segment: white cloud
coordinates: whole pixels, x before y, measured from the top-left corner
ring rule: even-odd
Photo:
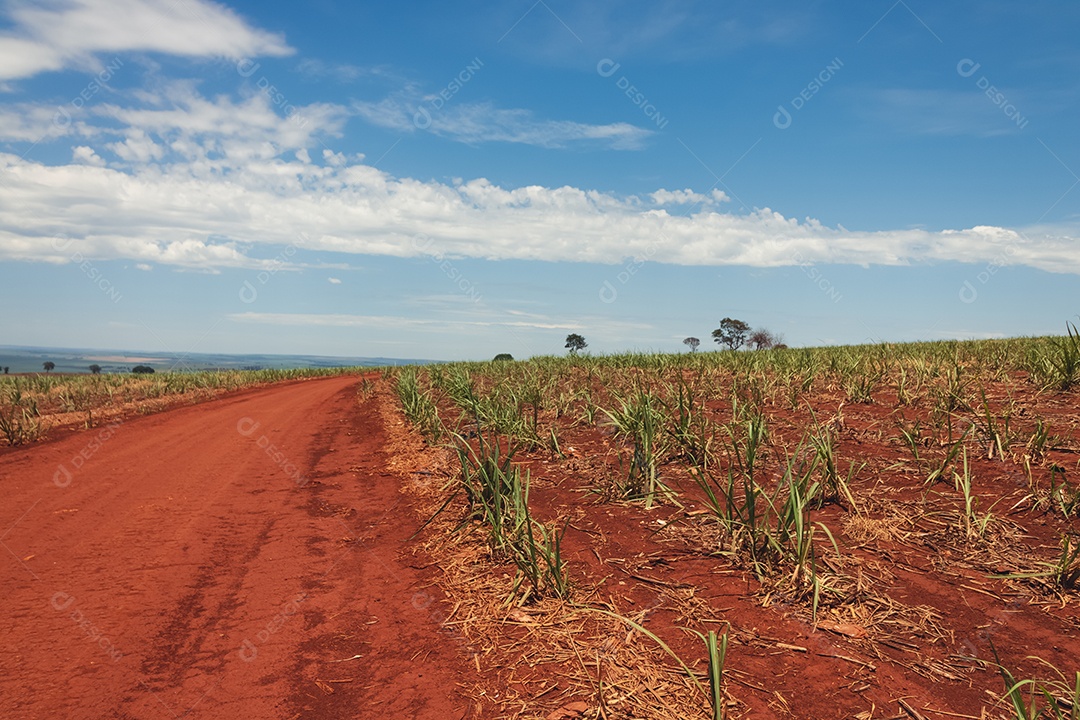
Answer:
[[[140,129],[133,129],[128,131],[126,140],[108,145],[107,147],[123,160],[136,163],[146,163],[159,160],[164,157],[165,149],[157,144]]]
[[[593,144],[620,150],[640,149],[653,132],[627,123],[591,124],[565,120],[547,120],[538,118],[529,110],[499,108],[490,103],[466,103],[452,100],[445,104],[438,102],[442,98],[421,96],[412,88],[378,102],[357,102],[351,107],[356,114],[373,124],[400,132],[410,133],[422,130],[459,142],[470,144],[501,142],[524,144],[548,148],[561,148],[581,144]]]
[[[133,134],[157,135],[172,143],[172,149],[188,157],[202,157],[206,155],[206,143],[213,143],[216,151],[231,152],[233,161],[238,163],[241,151],[250,157],[274,157],[285,148],[299,150],[313,144],[312,136],[317,133],[333,136],[339,133],[348,114],[341,106],[319,103],[303,106],[288,104],[280,110],[288,117],[281,117],[267,93],[259,92],[238,101],[221,95],[210,100],[200,95],[192,83],[176,81],[165,85],[155,93],[143,92],[138,95],[142,102],[139,106],[122,106],[111,103],[104,103],[91,109],[93,114],[126,125]]]
[[[91,148],[87,146],[76,146],[72,152],[72,158],[74,163],[79,164],[81,163],[100,167],[105,165],[105,161]]]
[[[7,14],[12,27],[0,35],[0,80],[27,78],[42,72],[73,68],[97,72],[103,65],[101,58],[127,52],[158,52],[187,57],[209,57],[284,56],[292,52],[282,37],[252,27],[232,10],[209,0],[60,0],[49,3],[9,3]]]
[[[712,205],[718,203],[730,202],[730,197],[721,190],[713,189],[707,194],[697,193],[689,189],[672,191],[661,189],[649,194],[656,204],[679,204]]]
[[[267,313],[246,312],[229,314],[230,319],[241,322],[291,326],[373,327],[377,328],[436,327],[454,331],[461,326],[523,328],[568,330],[581,330],[583,325],[573,323],[546,323],[522,321],[496,320],[455,320],[452,327],[446,327],[446,320],[439,318],[429,319],[389,316],[335,314]]]
[[[1036,109],[1033,99],[1019,89],[998,89],[1002,94],[1000,103],[994,103],[976,84],[976,78],[972,78],[970,86],[956,90],[900,88],[848,91],[847,96],[855,111],[874,122],[883,124],[900,133],[942,136],[969,136],[987,137],[1014,134],[1027,125],[1027,117]]]
[[[342,284],[342,280],[338,278],[334,277],[329,277],[327,281],[331,284],[338,285]]]
[[[71,127],[70,118],[63,115],[56,106],[46,106],[27,103],[0,105],[0,139],[15,142],[37,142],[44,139],[54,138],[74,133],[78,128]]]
[[[0,198],[0,258],[68,262],[74,249],[89,258],[122,259],[188,268],[263,267],[276,248],[290,246],[309,251],[404,257],[431,256],[616,263],[632,257],[670,264],[776,266],[806,263],[905,264],[948,261],[1025,265],[1053,272],[1080,274],[1080,242],[1075,228],[1032,228],[1025,230],[982,226],[937,232],[918,229],[863,231],[827,227],[812,218],[797,220],[765,208],[742,214],[720,211],[724,193],[660,189],[643,198],[574,187],[502,187],[483,179],[447,182],[394,177],[363,162],[363,157],[315,150],[320,139],[342,131],[344,109],[330,105],[299,108],[311,120],[303,126],[277,113],[261,93],[238,101],[202,98],[189,84],[175,84],[156,94],[145,95],[140,106],[101,105],[80,125],[72,164],[48,165],[0,152],[0,172],[5,186]],[[52,239],[60,234],[72,240],[60,250]]]

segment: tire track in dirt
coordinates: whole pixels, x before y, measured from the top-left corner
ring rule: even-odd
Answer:
[[[468,705],[456,687],[473,679],[463,648],[437,640],[439,627],[425,600],[438,592],[399,554],[417,524],[400,501],[399,479],[387,471],[378,414],[357,404],[356,378],[333,378],[272,387],[88,431],[0,456],[0,484],[5,502],[0,510],[0,569],[6,612],[0,614],[0,718],[153,718],[249,716],[263,718],[468,717]]]

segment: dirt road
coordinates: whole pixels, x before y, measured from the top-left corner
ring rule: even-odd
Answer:
[[[0,455],[0,574],[5,602],[0,617],[0,718],[461,718],[469,715],[456,683],[468,680],[467,656],[438,633],[436,592],[402,547],[417,524],[400,504],[399,481],[385,470],[379,418],[357,400],[355,376],[282,385],[73,434],[64,439]]]

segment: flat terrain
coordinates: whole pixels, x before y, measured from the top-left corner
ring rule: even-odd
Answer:
[[[497,542],[529,544],[508,530],[492,531],[494,514],[461,493],[426,541],[448,595],[461,601],[454,625],[476,644],[480,666],[503,683],[506,715],[563,717],[582,706],[585,718],[710,718],[705,645],[697,634],[713,630],[729,640],[722,682],[728,718],[1080,718],[1080,633],[1078,532],[1080,432],[1076,390],[1039,389],[1026,372],[1004,372],[1002,346],[987,345],[997,356],[902,357],[894,350],[866,372],[867,350],[846,359],[840,351],[767,355],[744,353],[698,358],[620,358],[426,368],[413,383],[406,374],[396,387],[414,427],[497,461],[493,443],[515,446],[514,463],[529,477],[528,504],[550,551],[558,534],[567,592],[548,580],[539,603],[515,591],[524,612],[506,609],[515,575],[529,558],[499,550]],[[438,468],[435,488],[461,486],[461,460],[416,441],[416,473]],[[1002,668],[1024,683],[1016,692],[1029,704],[1032,687],[1045,688],[1060,700],[1059,715],[1012,711]],[[674,655],[692,669],[705,687],[689,682]],[[668,488],[648,496],[650,472]],[[455,530],[470,513],[475,519],[470,536]],[[480,499],[490,486],[473,479],[471,496]],[[432,512],[447,493],[434,492],[428,506]]]
[[[401,382],[408,374],[307,379],[245,390],[152,415],[94,414],[95,427],[53,424],[46,439],[0,450],[0,575],[6,603],[0,618],[0,718],[545,718],[549,720],[710,717],[705,646],[694,632],[716,631],[728,639],[722,700],[729,718],[1009,718],[998,659],[1021,678],[1072,681],[1080,655],[1079,554],[1072,555],[1059,579],[1004,577],[1049,568],[1079,533],[1080,418],[1076,392],[1035,392],[1024,375],[1000,373],[946,394],[938,371],[912,390],[879,380],[871,392],[844,388],[829,376],[759,389],[741,375],[644,372],[569,366],[491,366],[477,372],[424,370],[417,395],[429,403],[405,417]],[[532,525],[560,538],[565,593],[537,584],[532,596],[507,550],[498,551],[462,491],[461,449],[494,435],[519,449],[513,460],[528,477]],[[799,512],[810,534],[804,567],[786,551],[759,550],[755,560],[704,495],[703,473],[720,493],[726,478],[742,478],[751,425],[759,420],[769,429],[751,469],[769,500],[764,528],[779,537],[779,510],[791,502],[795,475],[825,482],[830,456],[845,490]],[[667,488],[650,504],[625,486],[644,451],[615,424],[620,405],[648,391],[665,411],[654,470]],[[737,496],[719,504],[746,512]]]
[[[429,604],[435,591],[398,551],[416,524],[400,506],[399,480],[385,471],[381,425],[357,398],[358,378],[341,377],[288,384],[66,434],[52,442],[7,450],[0,458],[3,612],[0,616],[0,718],[306,718],[463,717],[467,706],[456,690],[469,671],[452,651],[429,641],[437,629]]]

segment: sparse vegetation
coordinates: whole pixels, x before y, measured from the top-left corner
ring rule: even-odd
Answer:
[[[1006,666],[1002,664],[995,648],[996,665],[1006,688],[1002,701],[1008,703],[1010,712],[1009,717],[1016,720],[1080,720],[1080,671],[1073,671],[1071,676],[1056,667],[1038,657],[1030,658],[1037,661],[1041,667],[1051,672],[1052,676],[1044,679],[1034,678],[1018,680]]]
[[[724,681],[760,643],[753,633],[721,633],[700,624],[691,629],[692,647],[662,630],[681,626],[644,622],[647,614],[614,612],[618,589],[597,579],[636,556],[639,568],[615,577],[694,595],[710,572],[732,580],[718,596],[783,608],[769,622],[790,617],[848,640],[843,661],[865,668],[886,662],[945,681],[973,683],[986,700],[991,666],[956,665],[951,615],[917,603],[923,590],[890,571],[896,557],[918,556],[919,548],[931,548],[921,565],[905,564],[904,574],[919,572],[943,598],[962,586],[990,598],[1013,598],[1018,615],[1042,597],[1073,604],[1080,593],[1080,543],[1072,526],[1080,509],[1080,488],[1071,479],[1080,447],[1080,426],[1071,410],[1070,349],[1078,336],[1070,324],[1066,337],[788,349],[772,334],[727,317],[712,337],[727,351],[749,345],[755,352],[699,353],[689,337],[683,354],[577,355],[535,358],[517,363],[458,363],[415,370],[415,379],[452,435],[461,473],[454,483],[472,527],[487,533],[492,575],[504,578],[504,592],[518,605],[566,598],[574,586],[573,602],[622,620],[632,633],[648,638],[682,669],[693,695],[706,694],[711,717],[726,717],[741,688]],[[1049,680],[1008,681],[1009,700],[1021,697],[1026,718],[1072,717],[1064,676]],[[601,717],[617,717],[597,659],[583,664],[597,671],[594,690]],[[693,581],[658,571],[687,556],[699,558]],[[560,613],[582,608],[572,604],[545,616],[544,627],[567,628]],[[485,488],[486,467],[501,478],[502,502]],[[699,652],[703,641],[710,661],[705,671],[681,660]],[[799,647],[786,641],[761,650],[757,657]],[[602,567],[582,577],[590,548]],[[752,690],[769,693],[771,679],[757,677]],[[610,532],[620,532],[618,549],[604,544]],[[538,642],[544,630],[534,623],[528,636]],[[1019,529],[1025,512],[1038,518]]]

